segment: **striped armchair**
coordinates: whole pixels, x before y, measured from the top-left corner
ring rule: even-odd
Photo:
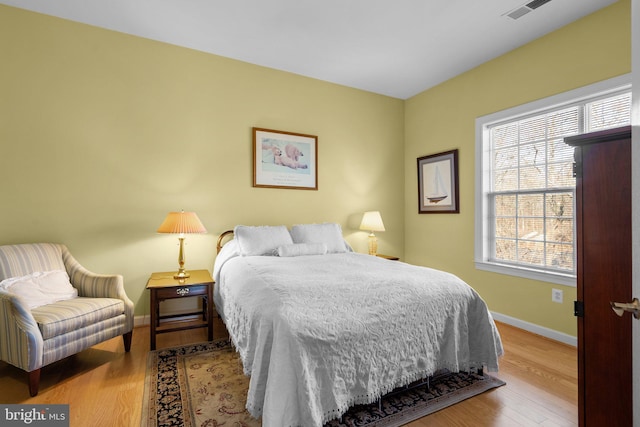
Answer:
[[[35,396],[38,392],[41,368],[111,338],[122,335],[126,353],[130,350],[133,326],[133,303],[125,294],[122,275],[104,275],[92,273],[79,264],[64,245],[47,243],[0,246],[0,282],[9,278],[27,276],[34,273],[62,270],[67,272],[72,286],[77,289],[78,297],[31,308],[24,297],[0,288],[0,359],[28,372],[30,396]]]

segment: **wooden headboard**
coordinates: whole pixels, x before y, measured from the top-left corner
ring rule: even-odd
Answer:
[[[225,238],[230,235],[233,236],[234,233],[233,230],[227,230],[220,234],[217,240],[216,248],[217,252],[216,251],[217,255],[221,250],[224,243]]]

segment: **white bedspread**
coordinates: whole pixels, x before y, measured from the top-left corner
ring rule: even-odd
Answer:
[[[216,263],[216,304],[243,362],[245,373],[251,376],[246,409],[254,416],[262,418],[263,426],[320,426],[328,420],[338,417],[352,405],[372,402],[393,389],[429,375],[441,368],[457,371],[485,367],[492,372],[498,370],[498,357],[503,353],[500,337],[485,303],[474,290],[454,275],[441,271],[354,253],[285,258],[268,256],[234,257]]]

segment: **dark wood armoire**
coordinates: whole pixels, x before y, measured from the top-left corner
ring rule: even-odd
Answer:
[[[579,426],[632,426],[632,317],[628,312],[620,316],[612,310],[611,302],[629,303],[632,299],[632,288],[631,127],[625,127],[565,138],[565,143],[575,147],[577,263],[577,298],[575,309],[578,325],[578,388]]]

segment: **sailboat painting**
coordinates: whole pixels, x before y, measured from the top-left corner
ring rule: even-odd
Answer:
[[[458,185],[457,181],[458,175],[458,150],[451,151],[418,158],[419,213],[459,213],[458,200]]]
[[[426,198],[429,203],[438,203],[442,202],[443,205],[448,203],[444,202],[449,196],[450,182],[447,182],[446,188],[445,186],[439,166],[442,166],[446,169],[450,170],[450,161],[446,159],[446,161],[424,165],[425,171],[425,175],[428,177],[433,169],[432,180],[428,181],[430,187],[427,192]],[[438,165],[442,163],[443,165]]]

